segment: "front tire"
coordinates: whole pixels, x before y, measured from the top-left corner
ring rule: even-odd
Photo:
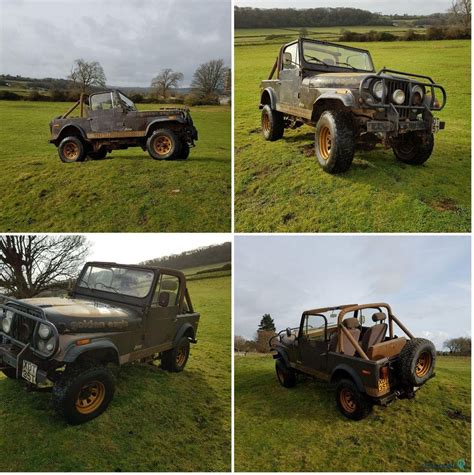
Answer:
[[[434,146],[434,137],[432,133],[428,134],[417,134],[413,132],[409,132],[398,137],[392,148],[397,159],[402,162],[413,165],[421,165],[429,159],[432,153]]]
[[[280,385],[286,388],[290,388],[295,387],[296,383],[296,376],[295,371],[291,368],[289,368],[281,358],[276,360],[275,366],[276,375]]]
[[[316,156],[320,165],[327,173],[334,174],[343,173],[349,169],[353,160],[355,149],[355,136],[352,121],[350,114],[344,111],[324,111],[317,123],[315,133],[315,150]]]
[[[106,367],[100,366],[85,368],[67,369],[62,377],[53,385],[52,402],[53,406],[57,412],[65,418],[68,423],[75,425],[84,423],[97,417],[105,411],[112,399],[115,391],[115,386],[114,379],[110,371]]]
[[[168,129],[157,129],[148,139],[146,145],[149,155],[156,160],[170,160],[178,157],[181,151],[181,144],[174,132]]]
[[[272,109],[269,105],[265,105],[262,110],[261,119],[262,133],[266,141],[275,141],[282,138],[284,133],[284,121],[283,114],[279,112]]]
[[[365,394],[360,391],[352,380],[348,379],[341,379],[336,386],[336,401],[339,411],[346,417],[353,420],[360,420],[367,417],[371,413],[373,404],[371,400]]]
[[[61,160],[65,163],[69,163],[80,162],[84,161],[86,156],[86,152],[85,147],[82,141],[77,137],[73,136],[69,136],[64,138],[60,143],[58,149],[58,153]]]
[[[173,372],[179,372],[183,371],[189,357],[190,351],[190,343],[188,337],[182,337],[178,343],[178,345],[170,350],[163,352],[161,359],[162,368],[168,371]]]

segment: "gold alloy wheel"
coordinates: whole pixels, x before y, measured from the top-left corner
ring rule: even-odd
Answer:
[[[417,377],[422,377],[426,375],[430,369],[432,364],[432,357],[430,353],[428,352],[425,352],[421,353],[416,364],[415,372]]]
[[[330,155],[331,147],[331,133],[329,127],[325,126],[324,126],[320,129],[319,138],[319,147],[320,153],[322,157],[324,160],[328,160]]]
[[[270,121],[269,117],[267,113],[264,113],[262,123],[263,130],[268,132],[270,129]]]
[[[95,411],[103,402],[105,398],[105,387],[102,382],[97,381],[93,381],[84,385],[81,389],[79,393],[78,397],[76,401],[76,408],[79,413],[84,414],[89,414]]]
[[[177,366],[181,367],[184,363],[185,362],[187,353],[186,348],[185,346],[182,346],[178,348],[178,351],[176,357],[176,362]]]
[[[345,411],[349,413],[353,413],[356,409],[356,403],[354,399],[354,396],[352,391],[346,388],[343,388],[340,393],[340,401],[341,405]]]
[[[78,158],[80,153],[79,146],[73,142],[67,142],[65,146],[63,148],[63,153],[66,158],[71,161],[76,161]]]
[[[154,140],[154,148],[157,154],[162,155],[166,155],[171,151],[172,147],[172,142],[170,138],[166,136],[162,135],[161,135]]]

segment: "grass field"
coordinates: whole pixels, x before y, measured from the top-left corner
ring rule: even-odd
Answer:
[[[156,471],[230,471],[231,389],[230,307],[231,303],[230,277],[192,281],[188,283],[194,307],[201,315],[196,345],[191,347],[191,356],[183,373],[168,373],[157,367],[137,364],[123,367],[118,376],[115,398],[105,413],[87,424],[79,426],[67,426],[49,407],[49,393],[26,392],[21,383],[0,377],[0,423],[3,435],[0,439],[0,472],[17,471],[121,471],[125,472]]]
[[[396,161],[391,150],[377,149],[371,152],[357,152],[351,168],[347,173],[336,176],[325,174],[318,165],[312,149],[314,141],[314,129],[306,126],[293,131],[286,131],[283,140],[265,143],[260,130],[259,85],[261,80],[267,78],[278,52],[278,44],[262,44],[251,46],[236,46],[235,54],[235,231],[243,232],[465,232],[470,230],[471,173],[470,154],[471,127],[470,40],[378,43],[356,43],[352,45],[371,50],[377,70],[385,66],[394,69],[429,75],[446,87],[448,98],[447,106],[438,116],[446,122],[446,129],[438,134],[433,155],[422,167],[409,166]]]
[[[2,193],[0,199],[0,232],[7,232],[181,232],[230,232],[231,184],[231,121],[230,106],[201,106],[192,109],[192,116],[199,133],[199,140],[186,161],[155,161],[139,148],[111,152],[110,159],[69,164],[60,162],[55,146],[49,143],[49,120],[69,109],[69,104],[61,103],[0,101],[0,120],[2,124],[0,131],[0,166],[2,170]],[[157,109],[158,105],[139,105],[141,109]]]
[[[333,389],[329,385],[301,379],[295,388],[287,389],[279,386],[274,373],[274,362],[270,356],[261,357],[248,355],[235,358],[235,471],[258,471],[262,472],[283,471],[368,471],[461,471],[458,467],[445,469],[445,465],[465,459],[465,471],[469,471],[471,463],[471,434],[470,421],[449,417],[450,411],[461,411],[461,415],[471,417],[470,359],[466,358],[440,357],[437,363],[436,378],[427,383],[413,400],[399,400],[386,407],[375,407],[372,415],[361,421],[350,421],[342,416],[336,408]]]

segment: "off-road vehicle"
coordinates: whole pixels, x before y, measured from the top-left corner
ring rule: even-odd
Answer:
[[[99,262],[86,263],[68,298],[48,297],[17,300],[3,295],[0,307],[0,369],[8,378],[25,380],[30,387],[52,385],[52,406],[71,424],[83,423],[100,415],[112,400],[115,386],[113,368],[132,362],[154,362],[160,358],[162,369],[177,373],[184,369],[190,353],[190,343],[195,343],[199,316],[193,309],[183,273],[172,269]]]
[[[434,375],[436,352],[433,343],[426,339],[416,338],[393,314],[390,306],[384,303],[358,305],[354,304],[314,309],[303,312],[299,328],[287,328],[270,339],[270,346],[276,360],[276,375],[281,385],[288,388],[295,386],[298,374],[304,374],[335,385],[337,406],[343,415],[351,419],[359,420],[370,414],[373,404],[386,405],[397,398],[413,398],[416,391]],[[362,311],[372,313],[373,326],[364,325],[366,318]],[[394,332],[394,322],[408,337],[398,337]],[[337,323],[330,323],[330,319],[336,319]]]
[[[133,147],[140,147],[154,159],[187,159],[191,148],[198,136],[188,108],[163,108],[153,111],[138,111],[132,100],[119,90],[115,89],[92,94],[88,97],[82,93],[79,99],[65,114],[50,121],[51,143],[57,146],[60,159],[67,163],[84,161],[87,156],[93,159],[103,159],[111,150]],[[80,107],[80,117],[68,117],[79,105]]]
[[[405,163],[417,165],[424,163],[431,155],[434,144],[433,134],[446,125],[433,116],[433,111],[440,111],[446,104],[446,93],[443,87],[433,81],[430,77],[385,69],[376,72],[369,51],[337,44],[305,38],[301,38],[282,47],[268,79],[261,82],[260,110],[262,109],[262,131],[265,139],[272,141],[282,138],[285,128],[294,129],[306,124],[315,126],[315,151],[319,164],[328,173],[340,173],[348,170],[352,162],[356,147],[370,151],[380,142],[387,148],[392,147],[396,158]]]

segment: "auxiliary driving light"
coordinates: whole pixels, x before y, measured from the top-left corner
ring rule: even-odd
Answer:
[[[399,105],[403,104],[405,100],[405,93],[400,89],[398,89],[393,92],[392,98],[395,103]]]

